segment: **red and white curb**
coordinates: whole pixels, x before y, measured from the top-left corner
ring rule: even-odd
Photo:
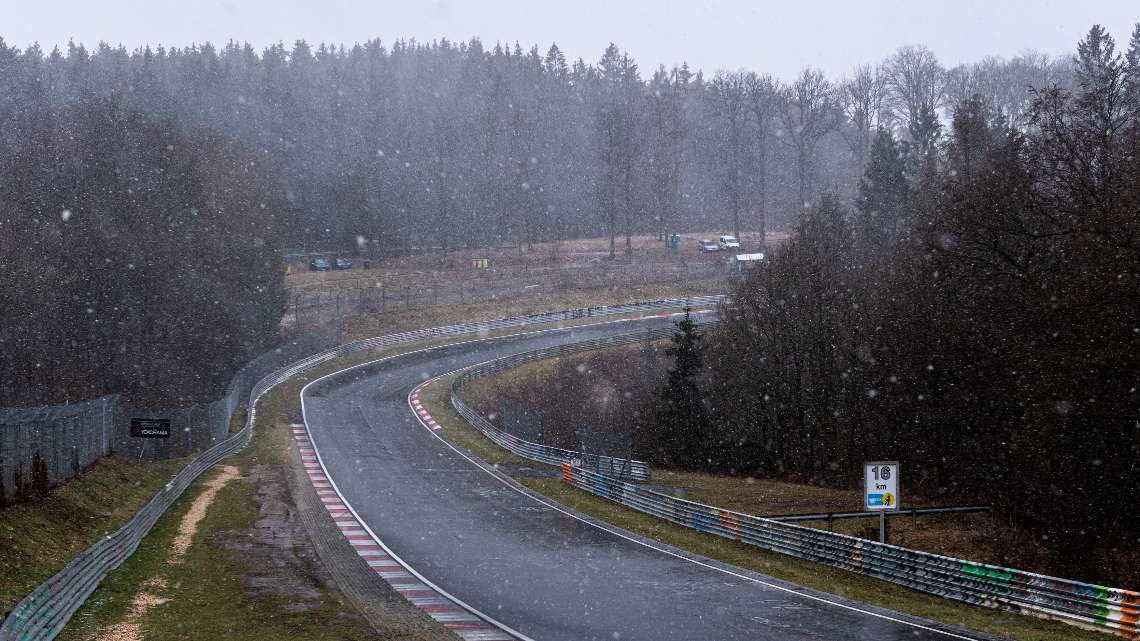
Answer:
[[[344,502],[322,466],[317,453],[303,424],[292,424],[291,429],[293,438],[299,450],[303,467],[321,502],[348,542],[362,559],[395,590],[434,619],[467,641],[515,641],[516,637],[489,623],[424,581],[377,540],[349,506]]]
[[[428,427],[433,430],[439,430],[440,426],[423,406],[419,398],[419,392],[423,385],[422,384],[413,391],[411,397],[411,403],[415,412]]]

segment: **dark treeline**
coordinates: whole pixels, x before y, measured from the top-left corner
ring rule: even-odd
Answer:
[[[945,70],[924,47],[905,47],[879,65],[859,67],[848,80],[830,80],[810,68],[788,83],[751,72],[720,73],[710,79],[683,66],[644,74],[629,55],[610,45],[596,63],[568,62],[559,48],[485,47],[474,39],[464,44],[397,42],[387,49],[376,40],[349,48],[274,45],[259,53],[247,44],[144,49],[69,44],[66,51],[0,46],[0,319],[0,374],[13,383],[0,387],[0,405],[57,402],[115,392],[129,392],[137,403],[208,397],[221,389],[233,368],[273,340],[283,295],[276,254],[285,246],[351,247],[381,253],[392,248],[478,246],[575,237],[720,228],[760,230],[793,223],[820,188],[852,197],[878,126],[899,132],[908,163],[934,144],[935,115],[960,94],[983,93],[1004,114],[1020,114],[1030,84],[1071,83],[1069,64],[1033,54]]]
[[[1123,56],[1099,26],[1090,31],[1074,60],[1075,89],[1041,86],[1016,122],[980,95],[959,103],[946,136],[937,136],[916,162],[908,162],[891,132],[878,132],[853,207],[826,196],[795,225],[792,239],[742,285],[726,325],[708,336],[699,386],[710,417],[707,422],[664,412],[664,423],[689,420],[690,441],[677,449],[683,466],[839,485],[855,484],[863,460],[900,459],[909,491],[949,501],[988,502],[1058,555],[1054,569],[1085,579],[1140,584],[1135,548],[1140,522],[1132,506],[1140,479],[1140,166],[1140,25]]]
[[[109,393],[125,393],[134,403],[173,403],[216,398],[237,368],[273,340],[285,305],[274,213],[279,205],[277,192],[253,159],[213,132],[180,133],[172,123],[124,111],[117,101],[93,97],[62,107],[45,102],[34,86],[25,94],[3,96],[29,108],[0,120],[0,264],[5,275],[0,283],[0,406],[71,402]]]
[[[1028,100],[1027,86],[1071,82],[1067,63],[1033,53],[945,70],[925,47],[905,47],[879,65],[859,67],[846,79],[828,79],[811,68],[787,82],[744,71],[706,76],[684,67],[643,71],[631,56],[611,44],[596,62],[569,61],[558,47],[483,46],[477,39],[464,43],[369,42],[354,46],[274,45],[260,52],[243,44],[129,51],[101,44],[92,52],[77,44],[45,54],[34,46],[22,52],[4,47],[0,55],[0,92],[12,84],[31,85],[53,106],[96,98],[116,99],[123,109],[177,122],[185,128],[221,131],[274,171],[283,187],[286,240],[290,245],[355,247],[359,239],[374,248],[483,245],[576,237],[718,228],[739,231],[791,224],[820,188],[851,197],[869,152],[871,135],[879,125],[898,130],[919,147],[930,145],[928,126],[958,95],[986,94],[1004,113],[1019,114]],[[7,100],[3,112],[28,108],[28,101]]]
[[[892,131],[878,130],[853,204],[827,193],[793,225],[791,238],[741,284],[722,324],[709,331],[682,322],[667,351],[651,345],[561,361],[550,375],[522,381],[506,397],[535,411],[550,442],[576,448],[576,429],[634,430],[635,454],[658,465],[845,487],[860,484],[863,460],[901,460],[904,493],[938,503],[992,503],[1013,541],[1002,554],[1007,563],[1026,562],[1049,572],[1128,587],[1140,584],[1136,548],[1140,520],[1131,508],[1140,479],[1140,133],[1140,24],[1123,56],[1099,26],[1088,33],[1074,61],[1076,88],[1040,87],[1022,113],[1010,118],[979,93],[960,102],[945,133],[938,126],[921,156],[908,155]]]

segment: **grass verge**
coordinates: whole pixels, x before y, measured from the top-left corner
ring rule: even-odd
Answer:
[[[1108,635],[1056,622],[941,599],[868,577],[764,550],[754,546],[691,530],[603,499],[571,487],[554,478],[539,478],[529,475],[512,475],[516,480],[532,490],[579,511],[645,537],[708,557],[814,589],[936,621],[969,628],[1019,641],[1104,641]],[[430,383],[421,392],[421,401],[439,424],[445,437],[491,464],[525,460],[503,450],[472,427],[455,412],[449,401],[452,375]],[[654,483],[663,482],[660,474],[655,470]],[[671,475],[672,482],[685,480]],[[528,461],[533,467],[542,465]]]
[[[858,489],[826,487],[768,479],[656,468],[654,472],[654,489],[696,502],[754,515],[778,515],[837,512],[861,512],[862,496]],[[574,395],[580,393],[579,380],[553,380],[565,375],[566,367],[602,367],[602,379],[615,383],[617,390],[627,383],[614,378],[613,372],[642,372],[643,377],[658,376],[668,365],[668,360],[646,363],[641,344],[529,362],[473,381],[463,387],[459,394],[468,404],[485,412],[494,412],[505,397],[515,405],[537,409],[543,390],[556,389]],[[1025,532],[1015,530],[994,513],[927,515],[917,518],[894,517],[889,522],[891,543],[928,552],[1001,565],[1035,566],[1010,557],[1010,541],[1033,541]],[[835,520],[830,527],[836,532],[867,538],[878,538],[877,518]],[[554,405],[554,416],[548,415],[547,434],[564,447],[574,448],[573,439],[566,440],[566,412],[577,413],[579,409]],[[937,506],[945,503],[910,494],[905,507]],[[800,523],[808,528],[829,529],[826,519]],[[588,421],[605,419],[587,411]]]
[[[242,576],[251,568],[238,552],[212,543],[214,539],[252,528],[259,511],[258,483],[249,481],[248,476],[257,466],[285,463],[288,427],[268,412],[257,421],[259,434],[249,448],[222,463],[238,467],[245,479],[228,483],[220,491],[197,528],[192,543],[179,564],[168,563],[172,544],[184,516],[207,482],[220,473],[219,468],[209,471],[192,484],[161,518],[136,551],[122,566],[108,575],[59,637],[64,641],[85,641],[99,638],[110,626],[124,622],[142,585],[164,602],[146,612],[139,621],[143,638],[149,641],[192,639],[228,639],[232,641],[265,641],[288,638],[327,640],[360,640],[376,638],[374,632],[358,617],[346,615],[336,594],[315,584],[318,593],[305,599],[306,607],[298,610],[290,599],[251,594]]]
[[[212,470],[197,480],[159,520],[135,553],[119,568],[109,575],[61,634],[62,641],[87,641],[98,638],[110,627],[127,621],[132,604],[143,585],[163,602],[140,617],[141,632],[147,641],[186,639],[227,639],[231,641],[265,641],[288,638],[351,641],[376,638],[376,632],[348,607],[339,592],[325,588],[316,580],[307,582],[310,592],[298,608],[299,600],[251,590],[246,578],[255,563],[239,552],[243,544],[233,545],[231,540],[254,527],[260,505],[258,471],[288,464],[290,426],[299,414],[299,389],[310,380],[352,364],[423,347],[418,344],[358,353],[325,365],[310,373],[288,380],[267,393],[259,402],[253,440],[243,451],[222,463],[238,467],[243,479],[224,485],[199,525],[182,563],[169,564],[170,549],[179,526],[195,497],[218,471]],[[412,636],[399,636],[391,638],[423,640],[454,638],[443,627]],[[420,628],[433,625],[429,620]]]
[[[122,526],[187,463],[189,459],[178,459],[154,463],[132,463],[116,455],[103,459],[79,477],[53,489],[44,500],[18,503],[0,510],[0,613],[5,614],[38,585],[59,571],[73,558],[100,538]]]
[[[382,313],[347,316],[345,320],[344,341],[427,327],[519,316],[542,312],[659,299],[725,293],[729,287],[723,280],[693,281],[686,285],[654,285],[623,287],[619,289],[575,290],[533,293],[524,297],[432,306],[395,307]],[[578,322],[597,322],[597,318],[588,318]]]

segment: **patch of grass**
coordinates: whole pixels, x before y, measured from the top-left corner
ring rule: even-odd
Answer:
[[[258,502],[255,483],[232,482],[221,490],[199,526],[199,534],[181,564],[162,568],[168,587],[157,594],[171,601],[152,610],[141,620],[147,641],[176,641],[184,639],[228,639],[234,641],[265,641],[292,638],[323,640],[371,639],[375,634],[359,620],[342,617],[337,601],[324,591],[314,610],[298,611],[286,607],[288,600],[278,597],[250,596],[241,577],[246,567],[239,554],[202,542],[212,535],[251,527],[256,519]]]
[[[65,629],[62,641],[89,641],[107,627],[124,621],[137,593],[144,589],[168,601],[147,612],[140,622],[146,641],[173,639],[227,639],[239,641],[265,641],[290,638],[327,640],[374,639],[376,634],[357,617],[345,616],[340,596],[320,587],[321,598],[306,600],[307,609],[294,609],[286,598],[250,594],[241,577],[250,568],[240,554],[209,543],[210,538],[253,526],[258,514],[258,482],[235,480],[223,487],[207,511],[182,562],[174,566],[166,562],[180,522],[205,483],[219,472],[213,469],[197,480],[158,521],[133,556],[106,578]],[[273,389],[259,400],[253,440],[246,448],[221,464],[236,466],[245,477],[258,465],[288,465],[289,425],[299,412],[298,396],[301,386],[322,373],[317,371],[305,377],[289,380]],[[378,357],[376,352],[353,354],[350,358],[362,361]],[[158,576],[166,587],[150,589],[143,584]],[[321,371],[344,367],[344,361],[322,366]]]
[[[153,463],[133,463],[116,456],[103,459],[81,476],[53,489],[44,500],[11,505],[0,511],[0,613],[6,614],[34,588],[60,570],[81,551],[123,525],[187,463],[189,459],[177,459]]]
[[[237,553],[206,543],[213,535],[252,527],[257,515],[257,484],[235,480],[223,487],[199,524],[192,544],[180,564],[166,562],[181,520],[207,480],[219,473],[220,469],[205,474],[188,489],[157,523],[135,553],[118,569],[109,575],[60,636],[63,641],[85,641],[97,637],[100,630],[124,620],[138,591],[144,589],[168,601],[149,610],[139,621],[146,641],[194,639],[228,639],[240,641],[264,641],[288,638],[327,640],[372,639],[375,635],[358,620],[342,616],[336,600],[326,593],[314,610],[296,611],[284,607],[285,599],[249,596],[241,577],[246,565]],[[163,586],[140,587],[157,577],[162,579]]]
[[[532,490],[589,515],[645,537],[721,561],[759,572],[803,586],[933,620],[974,629],[1020,641],[1104,641],[1108,636],[1103,633],[1079,629],[1062,623],[964,604],[928,595],[858,574],[772,552],[750,545],[695,531],[631,509],[563,484],[560,480],[518,475],[515,479]],[[429,412],[443,427],[444,435],[489,463],[502,462],[505,456],[512,457],[460,418],[440,391],[450,389],[449,377],[434,382],[421,392],[421,400],[430,399]],[[654,482],[663,482],[661,473],[655,470]],[[683,482],[687,480],[678,474],[668,478]],[[706,486],[703,491],[715,492]]]
[[[124,620],[135,596],[144,582],[158,575],[169,555],[171,543],[176,535],[181,520],[206,481],[217,474],[219,470],[211,470],[197,479],[157,521],[149,534],[143,539],[135,552],[117,569],[104,578],[97,589],[71,620],[59,638],[64,641],[93,639],[101,628]]]
[[[753,515],[768,516],[793,514],[861,511],[862,495],[858,490],[828,487],[766,479],[654,468],[652,484],[660,491],[693,501]],[[1011,540],[1025,541],[1031,538],[1013,529],[994,514],[967,514],[925,515],[916,519],[896,517],[889,521],[890,542],[909,548],[1000,565],[1019,565],[1009,557]],[[496,411],[502,397],[524,405],[535,399],[536,380],[538,389],[572,389],[571,381],[555,381],[554,377],[562,375],[561,358],[569,358],[568,365],[590,363],[597,353],[587,353],[529,362],[471,382],[459,392],[463,400],[484,412]],[[867,538],[877,538],[878,527],[876,518],[834,520],[829,528],[840,533]],[[638,364],[640,344],[606,350],[604,358]],[[920,496],[907,495],[905,508],[940,504]],[[548,436],[566,429],[565,417],[556,416],[546,427]],[[807,527],[829,529],[827,520],[800,522]]]
[[[514,390],[528,381],[545,379],[551,377],[560,361],[560,356],[536,361],[528,362],[492,375],[478,378],[464,385],[459,391],[460,398],[470,406],[485,409],[495,407],[504,390]],[[580,358],[580,356],[570,356],[566,358]]]
[[[508,463],[523,463],[541,465],[518,456],[500,447],[473,428],[452,409],[450,402],[450,388],[455,375],[450,375],[439,379],[421,390],[420,400],[424,407],[440,425],[444,436],[454,444],[467,450],[480,459],[492,465],[498,465]]]
[[[745,513],[764,516],[803,513],[857,511],[862,510],[862,495],[858,490],[823,487],[775,480],[727,476],[654,468],[652,483],[678,489],[665,491],[693,501]],[[889,520],[889,542],[905,547],[987,563],[1004,564],[1002,545],[1016,535],[992,513],[927,515],[916,518],[898,517]],[[878,519],[834,520],[832,530],[840,533],[867,538],[878,538]],[[922,497],[908,497],[908,506],[936,505]],[[808,527],[827,529],[827,522],[822,520],[799,523]]]
[[[769,515],[834,511],[856,511],[861,509],[861,495],[858,491],[829,488],[765,479],[720,476],[716,475],[655,468],[653,472],[653,483],[683,488],[685,498],[699,502],[751,514]]]
[[[723,280],[693,281],[686,285],[665,284],[623,287],[617,290],[606,288],[532,293],[523,297],[431,306],[394,307],[382,313],[345,317],[344,341],[427,327],[510,317],[549,311],[680,297],[724,293],[731,288]],[[600,320],[594,317],[564,324],[567,326]],[[603,318],[614,319],[621,317],[616,315]]]

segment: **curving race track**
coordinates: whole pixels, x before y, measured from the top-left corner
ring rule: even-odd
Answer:
[[[346,370],[315,381],[302,391],[302,407],[308,434],[335,489],[369,533],[431,585],[520,638],[541,641],[685,640],[873,641],[988,639],[995,638],[798,587],[760,574],[697,557],[590,520],[522,490],[467,458],[421,424],[407,402],[409,392],[422,381],[457,369],[516,352],[667,324],[669,319],[655,318],[542,332],[426,350]],[[499,630],[486,633],[471,629],[466,638],[505,638]]]

